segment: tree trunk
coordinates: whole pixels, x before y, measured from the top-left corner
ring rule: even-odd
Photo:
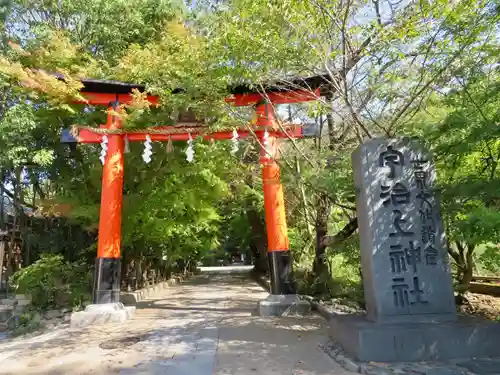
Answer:
[[[327,194],[320,193],[317,197],[316,202],[317,213],[315,225],[316,233],[316,244],[315,259],[313,265],[313,272],[317,277],[329,269],[326,264],[325,253],[326,247],[323,242],[323,238],[328,234],[328,222],[331,211],[331,201]]]
[[[0,171],[0,231],[4,231],[5,229],[5,211],[4,213],[5,205],[5,201],[4,197],[5,193],[4,185],[5,177],[5,172],[4,168],[1,168]]]
[[[255,265],[256,270],[263,273],[267,273],[269,268],[267,253],[267,235],[265,221],[264,217],[255,208],[251,197],[246,198],[246,208],[247,218],[252,231],[252,237],[250,240],[254,247],[254,252],[256,260]],[[252,175],[248,175],[246,178],[246,183],[250,188],[254,189],[254,183]]]
[[[143,275],[144,273],[145,286],[148,287],[151,285],[151,262],[148,260],[145,267],[144,271]]]
[[[334,150],[336,141],[335,137],[334,124],[333,116],[331,111],[327,111],[329,112],[326,114],[328,130],[329,146],[330,151]]]
[[[12,227],[10,235],[10,241],[8,247],[7,277],[11,277],[17,268],[17,258],[15,254],[16,245],[16,241],[17,227],[20,217],[21,212],[19,208],[20,206],[19,198],[20,185],[21,167],[17,166],[15,169],[15,177],[13,183],[13,200],[14,214],[12,223]]]
[[[142,286],[142,255],[141,253],[139,259],[136,259],[135,264],[135,289],[133,290],[137,290],[141,288]]]
[[[475,249],[475,244],[464,244],[459,241],[454,241],[457,248],[456,251],[451,248],[451,246],[448,246],[448,251],[451,256],[454,260],[456,264],[457,268],[458,293],[461,295],[465,294],[469,290],[473,275],[474,264],[473,253]]]
[[[297,183],[298,186],[300,191],[300,196],[303,213],[306,226],[306,229],[308,234],[312,239],[312,226],[309,217],[307,199],[305,190],[304,186],[302,182],[301,170],[300,169],[300,164],[297,156],[296,155],[295,159]]]
[[[3,291],[3,285],[4,287],[3,280],[3,268],[5,249],[6,243],[3,238],[3,236],[2,234],[0,241],[0,292]]]
[[[247,217],[250,225],[252,229],[252,235],[251,242],[253,246],[254,250],[255,260],[256,258],[255,267],[259,272],[267,273],[269,265],[268,266],[267,251],[267,244],[265,224],[264,223],[261,216],[257,213],[253,207],[249,207],[247,210]]]
[[[323,245],[326,247],[333,246],[333,247],[340,244],[346,240],[358,229],[358,225],[357,218],[353,218],[343,229],[333,236],[325,236],[323,239]]]
[[[0,170],[0,180],[1,178],[0,185],[0,291],[2,291],[4,286],[3,281],[3,267],[5,256],[6,241],[4,239],[6,238],[5,235],[8,232],[5,232],[5,226],[4,205],[5,207],[4,200],[4,186],[5,172],[3,166]]]
[[[120,287],[122,290],[129,291],[128,284],[129,284],[128,280],[129,276],[129,269],[130,271],[128,257],[125,255],[129,253],[122,250],[121,265],[121,274]]]
[[[476,245],[468,244],[466,247],[466,252],[464,260],[465,260],[464,269],[460,281],[458,289],[461,294],[465,293],[469,290],[471,282],[473,278],[473,274],[474,264],[473,253]]]

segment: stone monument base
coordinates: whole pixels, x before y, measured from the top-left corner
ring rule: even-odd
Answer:
[[[500,324],[466,317],[459,317],[457,321],[436,323],[401,323],[383,324],[371,322],[361,315],[335,315],[330,318],[330,332],[332,339],[341,344],[346,354],[360,361],[369,361],[390,362],[440,360],[469,357],[500,357]]]
[[[277,316],[300,315],[306,315],[310,313],[311,309],[310,303],[306,300],[300,299],[298,295],[293,294],[281,295],[276,295],[270,294],[265,300],[259,301],[258,305],[259,315],[264,317]]]
[[[108,303],[104,304],[95,304],[87,306],[84,311],[74,312],[71,316],[70,323],[71,327],[79,328],[91,325],[96,325],[108,323],[122,323],[135,316],[136,308],[135,306],[125,306],[121,303]]]

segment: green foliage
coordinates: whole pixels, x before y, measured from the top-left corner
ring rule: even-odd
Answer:
[[[407,135],[421,137],[436,155],[444,217],[449,241],[471,251],[485,243],[498,243],[500,182],[497,165],[500,161],[498,41],[499,7],[487,0],[400,2],[389,9],[378,9],[379,2],[362,0],[347,3],[339,0],[295,1],[239,0],[214,4],[201,1],[187,9],[182,1],[128,0],[94,0],[34,1],[16,0],[2,10],[0,74],[0,163],[12,183],[15,166],[28,166],[29,181],[21,189],[24,196],[32,198],[35,205],[65,204],[69,209],[64,214],[92,229],[98,223],[102,168],[98,162],[99,146],[84,145],[70,151],[59,143],[59,130],[73,124],[98,125],[105,123],[104,111],[67,103],[78,94],[80,77],[115,79],[146,84],[148,92],[161,96],[160,106],[148,108],[139,95],[122,116],[127,129],[170,124],[179,113],[189,108],[214,129],[221,125],[247,124],[252,110],[229,108],[223,99],[228,95],[228,85],[251,83],[258,90],[261,83],[276,79],[328,73],[331,84],[330,95],[314,104],[291,105],[286,114],[278,107],[279,116],[305,123],[315,120],[323,132],[319,137],[280,144],[282,177],[285,187],[289,235],[299,282],[308,290],[340,295],[359,292],[359,244],[356,236],[342,239],[324,253],[330,273],[314,281],[309,272],[317,257],[317,232],[339,233],[355,215],[354,190],[350,154],[366,137]],[[160,268],[173,266],[177,261],[197,261],[216,249],[249,247],[257,241],[247,214],[263,215],[261,184],[256,147],[231,158],[223,141],[214,146],[195,140],[195,164],[185,162],[184,143],[174,144],[175,152],[168,153],[165,145],[153,144],[153,162],[145,166],[141,159],[142,145],[130,144],[131,152],[126,155],[123,220],[123,254],[129,264]],[[86,280],[91,276],[79,264],[67,263],[59,257],[45,257],[14,276],[20,287],[31,291],[40,306],[58,305],[56,294],[75,289],[71,304],[78,304],[90,288],[88,282],[72,283],[71,278]],[[477,258],[491,270],[497,262],[492,250]],[[65,251],[66,262],[72,254],[88,261],[90,250]],[[66,76],[65,83],[46,73],[58,72]],[[326,209],[327,225],[316,220]],[[58,233],[50,233],[51,242],[61,242]],[[173,94],[172,90],[181,87],[185,92]]]
[[[90,299],[91,288],[92,284],[92,275],[89,269],[85,265],[77,263],[66,263],[61,255],[46,254],[33,264],[18,271],[12,276],[11,281],[17,292],[29,295],[32,299],[32,303],[33,307],[41,309],[58,308],[64,307],[77,308]]]
[[[458,212],[454,218],[452,218],[452,225],[449,231],[451,238],[462,242],[476,245],[491,241],[495,242],[500,242],[500,214],[496,208],[488,208],[481,205],[481,203],[476,202],[472,202],[464,206],[462,212]]]
[[[458,85],[444,95],[433,95],[406,129],[407,134],[418,134],[426,139],[428,145],[434,152],[437,163],[444,220],[446,225],[447,237],[450,242],[448,250],[455,263],[456,274],[462,291],[467,290],[473,270],[495,272],[500,264],[495,254],[499,249],[489,247],[488,251],[475,257],[474,253],[480,248],[487,244],[500,242],[499,232],[500,218],[498,189],[500,185],[499,175],[497,170],[500,140],[497,124],[500,118],[499,104],[500,100],[498,81],[499,70],[490,64],[497,59],[498,54],[486,47],[481,56],[482,64],[470,66],[462,70],[456,78]]]
[[[184,9],[183,1],[173,0],[161,1],[151,0],[145,1],[131,0],[92,1],[68,0],[63,2],[57,1],[36,1],[14,0],[9,22],[16,23],[16,27],[35,33],[35,37],[40,37],[55,29],[60,30],[71,31],[71,37],[74,42],[83,46],[93,54],[113,61],[116,56],[121,54],[131,43],[144,44],[155,38],[160,33],[166,21],[182,16]],[[30,34],[21,36],[29,38]]]
[[[16,315],[12,317],[9,321],[9,330],[10,335],[14,337],[26,334],[37,330],[43,327],[43,324],[39,313],[35,311],[27,311],[20,315]]]
[[[488,273],[492,275],[500,275],[500,251],[498,246],[488,245],[482,253],[478,255],[477,260],[480,265],[481,265],[482,271]]]

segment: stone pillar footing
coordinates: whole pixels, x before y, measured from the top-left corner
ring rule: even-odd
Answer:
[[[291,281],[292,265],[292,260],[291,253],[288,249],[283,251],[272,251],[268,253],[271,287],[270,293],[274,295],[293,295],[295,291]]]
[[[71,316],[70,323],[71,327],[79,328],[91,325],[97,325],[109,323],[122,323],[130,319],[135,316],[136,308],[135,306],[125,306],[121,303],[107,303],[105,304],[94,304],[87,306],[84,311],[74,312]]]
[[[105,258],[97,257],[95,263],[93,294],[93,304],[103,304],[116,303],[120,302],[120,290],[121,258]]]
[[[333,315],[330,319],[330,337],[341,346],[346,354],[360,361],[367,362],[397,362],[443,360],[458,358],[483,357],[500,357],[500,324],[492,322],[482,321],[466,317],[461,317],[456,321],[433,323],[420,323],[422,322],[382,324],[367,320],[365,316],[347,315]]]
[[[306,315],[310,313],[311,307],[309,302],[300,298],[298,295],[290,294],[280,295],[270,294],[265,300],[259,301],[258,305],[259,315],[263,317],[298,315]]]

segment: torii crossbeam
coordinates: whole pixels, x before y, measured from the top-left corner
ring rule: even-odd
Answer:
[[[83,80],[83,88],[80,93],[86,100],[79,102],[91,105],[103,105],[109,107],[106,124],[94,129],[89,128],[81,129],[75,139],[66,136],[65,142],[92,143],[101,143],[106,136],[107,142],[107,151],[104,160],[99,225],[98,246],[94,277],[93,304],[102,304],[119,302],[120,296],[122,199],[124,164],[124,148],[125,138],[129,141],[171,141],[190,140],[199,136],[212,140],[224,140],[233,139],[234,131],[218,131],[210,132],[207,128],[188,126],[164,126],[154,127],[149,130],[128,132],[122,130],[120,117],[113,115],[113,109],[122,104],[128,104],[133,100],[132,90],[145,91],[145,86],[111,81]],[[283,190],[280,180],[280,169],[274,158],[276,154],[276,140],[280,138],[302,138],[301,125],[286,125],[278,127],[274,110],[276,104],[294,103],[317,100],[324,80],[314,77],[309,80],[301,80],[290,87],[267,87],[265,94],[254,91],[242,86],[231,89],[232,95],[225,100],[235,106],[245,106],[254,105],[256,110],[256,121],[251,131],[247,129],[237,129],[238,137],[256,136],[262,145],[260,161],[262,168],[262,174],[269,261],[271,280],[271,295],[293,294],[290,278],[292,260],[291,260],[284,203]],[[148,95],[147,100],[153,105],[158,105],[159,97]]]

